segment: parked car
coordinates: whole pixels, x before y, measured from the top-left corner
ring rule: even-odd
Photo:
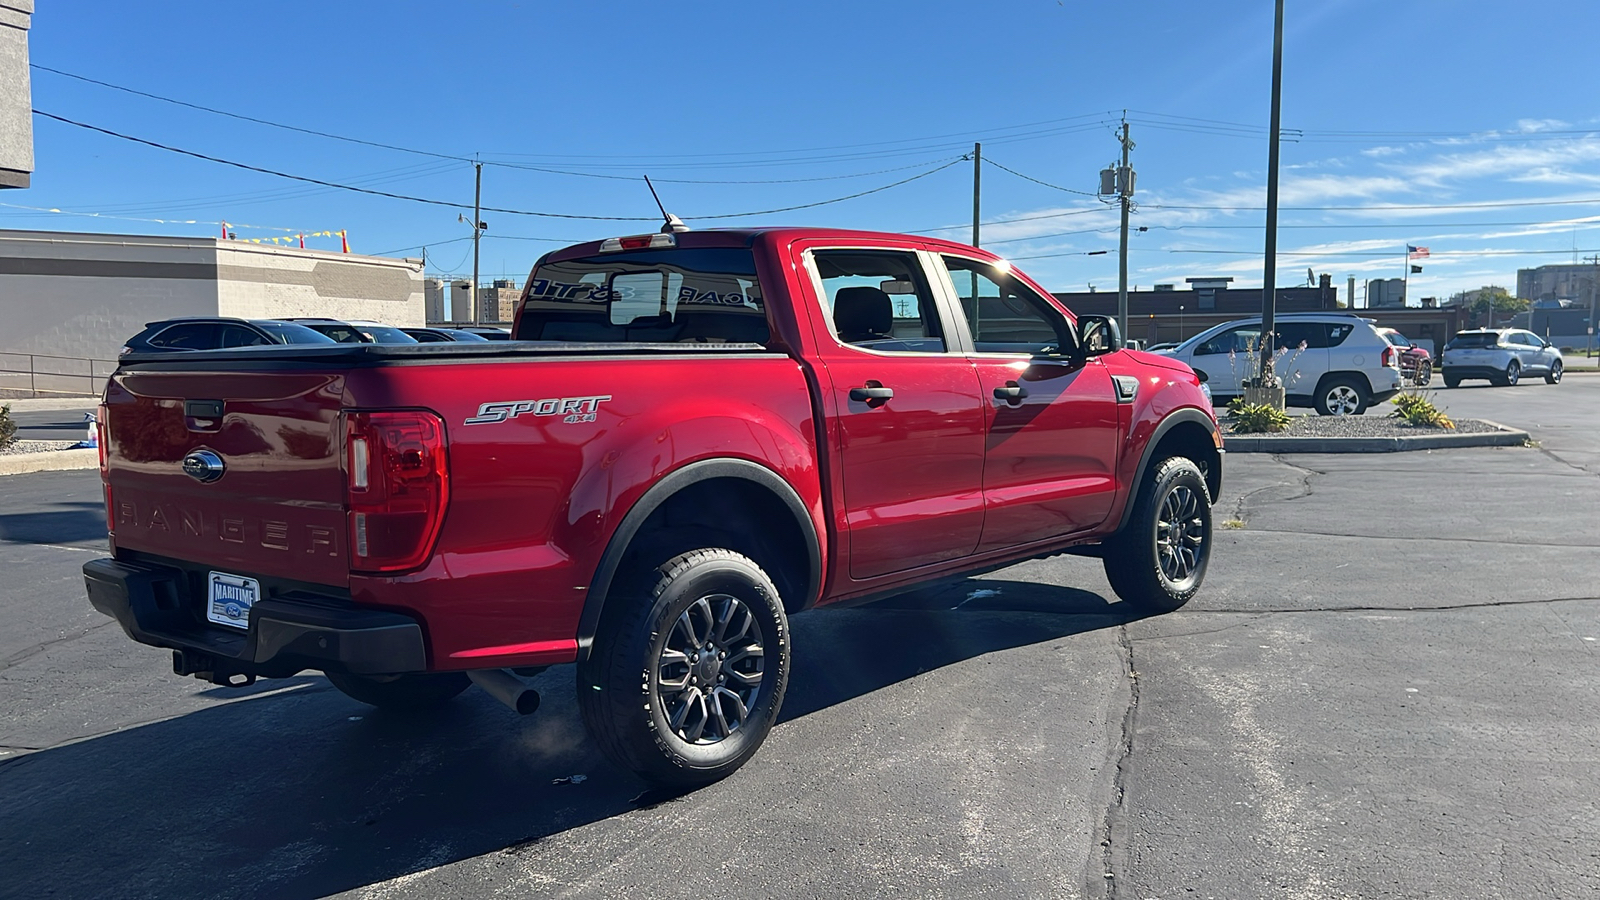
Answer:
[[[362,320],[339,320],[327,318],[297,317],[284,320],[297,323],[322,333],[339,343],[385,343],[404,344],[417,343],[416,339],[406,333],[399,328],[381,323]]]
[[[1288,313],[1275,316],[1276,344],[1274,372],[1284,382],[1287,405],[1314,408],[1321,415],[1355,415],[1399,392],[1402,382],[1397,350],[1374,328],[1371,320],[1346,313]],[[1230,321],[1205,330],[1170,349],[1155,352],[1183,361],[1206,376],[1216,403],[1225,405],[1243,392],[1244,382],[1256,375],[1262,339],[1262,319],[1254,317]]]
[[[329,344],[335,341],[314,330],[291,322],[275,320],[251,320],[223,317],[183,317],[147,323],[143,330],[128,340],[118,354],[193,351],[277,344]]]
[[[1398,331],[1392,328],[1377,328],[1378,332],[1400,351],[1399,364],[1403,378],[1418,386],[1424,386],[1430,383],[1433,365],[1429,351],[1411,341]]]
[[[1465,379],[1485,379],[1498,386],[1516,385],[1523,375],[1542,375],[1548,384],[1560,383],[1565,366],[1559,350],[1539,336],[1531,332],[1513,328],[1485,329],[1481,328],[1457,332],[1440,353],[1440,365],[1445,385],[1454,389]]]
[[[466,330],[453,328],[403,328],[399,329],[420,343],[436,343],[460,341],[475,342],[488,341],[486,337]]]
[[[1034,282],[986,250],[925,237],[806,227],[644,234],[576,245],[542,257],[516,315],[516,344],[438,343],[423,348],[357,344],[214,354],[202,367],[175,355],[129,354],[108,384],[100,417],[112,555],[84,567],[89,600],[139,642],[173,650],[175,672],[230,686],[320,669],[346,695],[382,707],[441,704],[474,683],[522,714],[534,710],[539,696],[518,677],[575,662],[577,707],[599,750],[650,782],[691,788],[730,774],[754,754],[777,719],[791,671],[790,615],[815,607],[847,607],[939,579],[1072,550],[1101,557],[1110,586],[1132,610],[1175,610],[1199,591],[1213,545],[1210,497],[1221,496],[1222,437],[1195,373],[1175,359],[1123,349],[1112,318],[1074,315]]]
[[[503,328],[488,326],[463,326],[460,330],[475,334],[492,341],[508,341],[512,339],[511,332]]]

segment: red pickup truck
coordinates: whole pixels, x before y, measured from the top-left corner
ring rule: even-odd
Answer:
[[[539,701],[521,679],[552,665],[576,662],[578,700],[590,734],[613,760],[655,783],[692,787],[728,775],[756,752],[777,717],[790,670],[789,616],[806,609],[864,603],[929,581],[1067,551],[1101,556],[1114,591],[1135,608],[1174,610],[1199,589],[1213,541],[1210,502],[1221,486],[1222,438],[1195,374],[1181,362],[1122,348],[1113,321],[1074,315],[1004,260],[970,246],[913,236],[808,228],[682,231],[668,229],[550,252],[531,271],[509,343],[302,345],[124,356],[103,397],[100,449],[112,556],[84,566],[89,600],[140,642],[174,650],[174,672],[232,686],[319,669],[346,695],[384,708],[441,704],[474,682],[522,713]]]

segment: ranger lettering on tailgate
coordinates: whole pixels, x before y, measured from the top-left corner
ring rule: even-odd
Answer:
[[[525,401],[502,401],[485,403],[480,406],[476,415],[465,420],[465,425],[497,424],[527,413],[539,416],[561,415],[565,423],[596,422],[598,405],[604,401],[612,399],[610,394],[583,397],[555,398]]]

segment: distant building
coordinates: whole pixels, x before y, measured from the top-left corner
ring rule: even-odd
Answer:
[[[1550,301],[1566,300],[1588,307],[1592,293],[1600,282],[1600,267],[1593,263],[1577,264],[1551,264],[1529,269],[1518,269],[1516,296],[1547,307]]]
[[[491,286],[479,289],[479,297],[481,314],[480,321],[493,324],[509,323],[513,320],[517,303],[520,299],[521,289],[508,279],[496,279]]]
[[[1405,290],[1406,284],[1404,279],[1393,278],[1389,279],[1372,279],[1367,282],[1366,308],[1404,308],[1406,304]]]
[[[416,326],[425,322],[422,260],[373,257],[207,238],[0,230],[0,369],[16,370],[19,356],[30,355],[114,361],[126,339],[152,321],[181,316],[223,316],[249,318],[308,316],[365,319],[400,326]]]
[[[0,188],[24,188],[29,186],[34,165],[28,37],[34,5],[33,0],[0,0],[0,84],[13,86],[0,93]]]
[[[445,281],[438,278],[425,278],[423,282],[425,315],[428,322],[439,322],[448,320],[448,309],[449,299]]]

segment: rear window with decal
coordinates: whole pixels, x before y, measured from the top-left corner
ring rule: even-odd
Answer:
[[[526,291],[516,336],[520,340],[626,343],[666,343],[765,344],[770,337],[762,291],[757,279],[753,256],[748,249],[715,248],[646,250],[551,263],[534,270]]]

